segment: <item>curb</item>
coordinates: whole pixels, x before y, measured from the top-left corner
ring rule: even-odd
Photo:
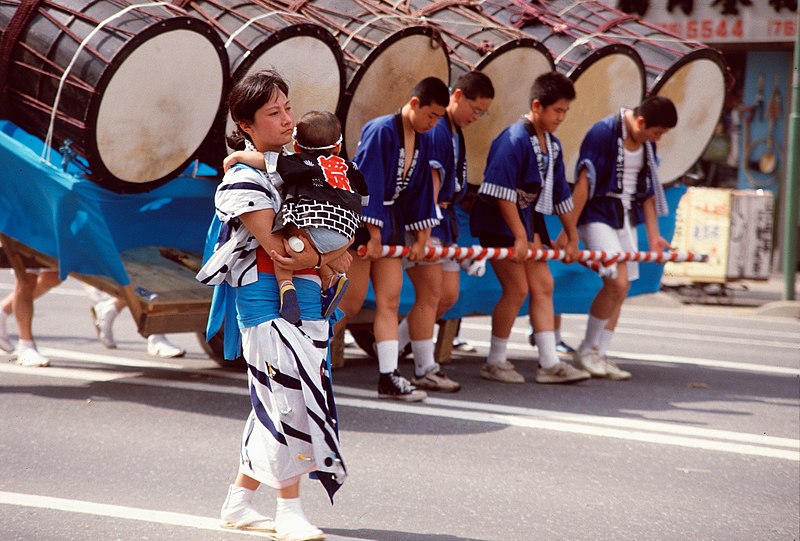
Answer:
[[[756,314],[767,316],[787,317],[800,319],[800,301],[775,301],[762,305],[756,309]]]

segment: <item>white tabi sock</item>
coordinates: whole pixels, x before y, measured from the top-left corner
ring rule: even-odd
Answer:
[[[560,362],[556,352],[556,344],[555,333],[552,331],[545,331],[543,332],[538,332],[534,334],[535,344],[536,342],[539,358],[539,364],[541,367],[546,369],[554,366]]]
[[[375,344],[376,352],[378,358],[379,372],[385,374],[394,372],[398,366],[398,358],[399,348],[397,340],[385,340]]]
[[[323,533],[310,523],[306,517],[303,511],[300,498],[285,499],[278,497],[277,502],[275,521],[276,531],[281,538],[293,540],[294,539],[303,539]]]
[[[501,364],[507,360],[507,352],[508,338],[502,338],[492,335],[490,342],[490,348],[486,362],[489,364]]]
[[[434,353],[434,345],[432,339],[426,340],[412,340],[411,345],[415,367],[415,375],[419,377],[423,376],[428,371],[433,368],[435,364]]]

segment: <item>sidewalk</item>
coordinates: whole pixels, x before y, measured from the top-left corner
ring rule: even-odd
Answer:
[[[683,278],[663,277],[661,289],[658,293],[629,298],[627,302],[638,305],[692,305],[725,306],[743,308],[751,308],[761,315],[775,317],[791,317],[800,319],[800,293],[798,287],[797,274],[795,274],[795,301],[783,301],[784,278],[782,273],[777,272],[772,274],[768,280],[739,280],[721,284],[691,282]]]

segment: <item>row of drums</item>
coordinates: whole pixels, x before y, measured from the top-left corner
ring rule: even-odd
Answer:
[[[393,112],[407,101],[411,87],[424,77],[435,76],[447,82],[474,68],[487,73],[495,85],[495,99],[489,115],[466,130],[470,182],[479,183],[489,143],[501,130],[528,110],[528,89],[537,75],[555,69],[573,79],[578,95],[559,131],[568,173],[573,170],[582,136],[595,121],[654,94],[670,97],[679,109],[679,125],[660,142],[662,182],[678,179],[698,159],[712,135],[724,105],[726,69],[720,53],[698,43],[684,41],[595,0],[396,0],[181,0],[135,3],[130,0],[0,0],[0,114],[57,148],[68,141],[88,165],[90,179],[117,193],[148,191],[178,176],[194,159],[217,167],[226,152],[224,134],[232,128],[224,100],[232,81],[259,69],[277,69],[288,81],[295,115],[314,109],[335,111],[343,122],[345,153],[353,155],[362,125],[371,118]]]

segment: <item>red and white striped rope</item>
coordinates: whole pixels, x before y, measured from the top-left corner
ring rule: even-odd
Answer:
[[[597,261],[608,264],[616,262],[632,261],[661,263],[672,262],[707,262],[708,255],[689,252],[617,252],[593,250],[581,250],[579,254],[578,262]],[[473,260],[486,259],[507,259],[513,256],[514,248],[476,247],[439,247],[427,246],[425,256],[425,260],[432,260],[450,258],[457,260],[469,259]],[[563,260],[566,254],[564,250],[552,249],[541,249],[537,250],[528,250],[527,260]],[[383,245],[380,257],[389,257],[398,258],[407,256],[410,252],[410,247],[399,245]],[[363,256],[366,252],[366,246],[358,246],[358,254]]]

